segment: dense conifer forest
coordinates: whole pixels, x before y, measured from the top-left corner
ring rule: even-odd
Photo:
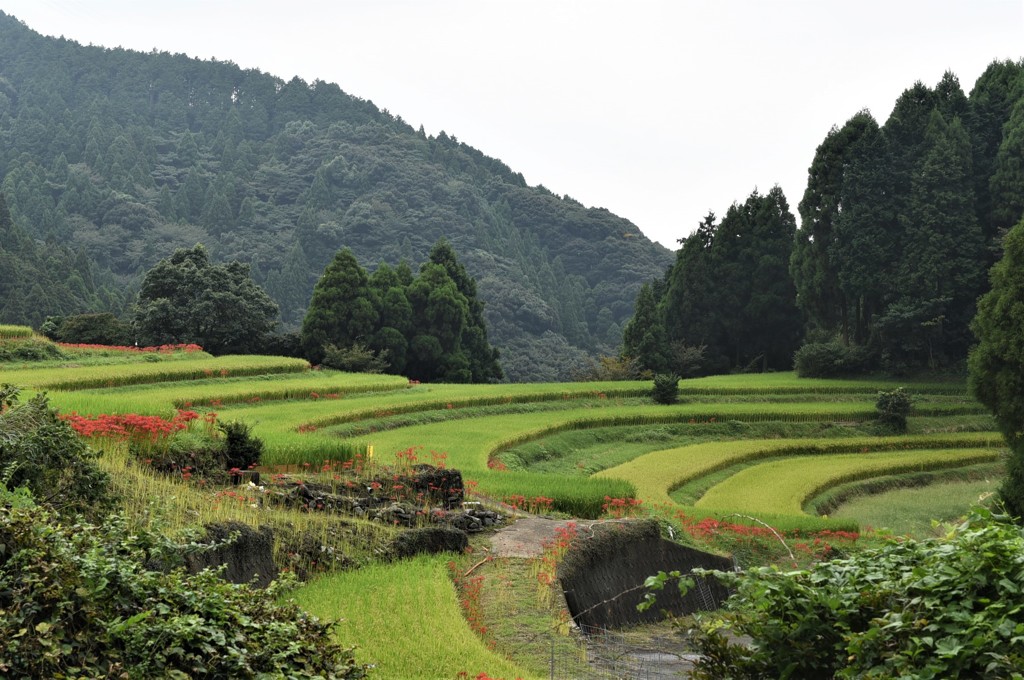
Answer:
[[[880,370],[895,374],[925,370],[961,369],[974,339],[970,329],[978,297],[988,290],[988,270],[1001,257],[1003,237],[1024,213],[1024,67],[1021,62],[992,62],[966,96],[955,74],[947,72],[933,88],[918,81],[901,94],[883,125],[867,110],[856,112],[843,126],[834,126],[818,148],[809,169],[807,187],[798,206],[799,226],[778,186],[763,196],[755,190],[743,204],[734,204],[719,223],[711,212],[692,235],[682,240],[675,264],[662,277],[645,285],[638,297],[636,315],[625,329],[625,353],[643,369],[687,375],[749,369],[788,368],[793,358],[801,375],[838,375]]]
[[[289,80],[224,62],[89,46],[39,35],[13,17],[0,14],[0,188],[10,212],[0,217],[0,321],[41,326],[46,317],[104,311],[128,317],[144,273],[177,250],[203,244],[215,262],[237,261],[250,265],[253,280],[280,306],[280,330],[299,330],[318,278],[340,249],[349,248],[361,266],[373,272],[381,263],[420,265],[438,240],[446,237],[477,284],[490,339],[500,349],[503,372],[511,380],[568,378],[594,355],[616,351],[641,283],[661,273],[671,261],[670,251],[650,241],[628,220],[527,184],[521,175],[443,132],[431,137],[387,111],[347,93],[334,83]]]

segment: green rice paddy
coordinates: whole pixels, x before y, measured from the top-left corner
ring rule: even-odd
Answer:
[[[682,383],[679,404],[661,407],[648,398],[648,382],[493,385],[418,385],[399,377],[310,370],[305,361],[272,357],[210,357],[206,355],[147,360],[100,357],[0,370],[0,382],[47,392],[55,407],[84,414],[129,413],[172,415],[176,409],[190,409],[248,423],[267,446],[262,460],[266,466],[316,464],[361,455],[384,464],[395,462],[395,453],[413,450],[422,462],[441,460],[462,471],[467,489],[488,500],[548,498],[553,510],[581,517],[599,517],[609,499],[634,499],[634,507],[663,516],[765,522],[782,531],[852,530],[889,525],[896,531],[921,531],[926,517],[948,520],[993,489],[993,481],[958,482],[940,474],[934,486],[887,490],[884,481],[861,488],[857,484],[922,471],[984,468],[998,474],[1004,445],[986,413],[968,396],[964,383],[878,380],[806,380],[789,373],[708,377]],[[315,613],[339,619],[339,639],[358,644],[360,662],[377,664],[376,678],[476,677],[532,677],[525,668],[494,653],[466,623],[444,559],[435,557],[367,567],[315,580],[298,591],[299,602]],[[874,403],[877,391],[903,385],[915,398],[910,435],[884,435],[876,428]],[[816,516],[810,501],[836,488],[853,489],[828,516]]]

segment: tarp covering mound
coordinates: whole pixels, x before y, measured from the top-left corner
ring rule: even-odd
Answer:
[[[642,586],[646,578],[660,572],[679,571],[684,574],[695,568],[730,570],[734,567],[730,559],[693,549],[662,538],[657,522],[652,520],[595,523],[590,531],[580,532],[573,541],[558,569],[558,574],[570,612],[575,622],[583,628],[613,628],[631,624],[656,621],[662,618],[662,610],[678,615],[717,608],[728,596],[728,591],[714,579],[698,578],[696,586],[683,597],[673,584],[658,592],[656,605],[644,612],[636,610],[647,591]]]

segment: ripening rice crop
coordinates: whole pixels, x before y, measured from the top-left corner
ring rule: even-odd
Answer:
[[[21,339],[31,338],[34,333],[32,328],[25,326],[0,324],[0,340]]]
[[[338,621],[336,635],[346,644],[356,644],[357,662],[375,664],[371,677],[394,680],[434,680],[440,678],[529,678],[534,677],[516,664],[490,651],[468,624],[448,571],[448,558],[442,555],[420,557],[387,565],[372,565],[356,571],[333,574],[305,586],[293,594],[299,605],[318,617]]]
[[[995,447],[939,450],[907,450],[892,452],[870,452],[821,456],[804,456],[767,462],[744,469],[713,487],[695,504],[700,509],[728,510],[755,515],[763,513],[798,515],[803,513],[803,505],[807,500],[831,487],[855,480],[884,475],[956,467],[997,460],[999,452]]]
[[[767,458],[802,455],[827,456],[826,460],[839,453],[860,452],[870,449],[877,451],[926,447],[965,448],[983,446],[1000,446],[1002,441],[997,434],[989,432],[948,435],[929,435],[906,437],[863,437],[832,439],[796,439],[716,441],[657,451],[641,456],[621,465],[598,472],[596,478],[616,478],[628,481],[636,487],[638,496],[650,505],[675,504],[669,495],[673,490],[690,481],[736,464]]]
[[[118,387],[131,385],[235,376],[250,376],[275,373],[305,372],[309,370],[309,364],[305,360],[279,357],[239,355],[235,356],[207,357],[167,362],[146,362],[96,366],[91,365],[17,369],[0,373],[4,382],[28,388],[52,390],[75,390],[104,387]]]

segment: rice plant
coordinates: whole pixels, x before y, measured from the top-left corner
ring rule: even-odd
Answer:
[[[448,571],[449,556],[421,556],[389,565],[372,565],[357,571],[330,575],[308,584],[291,594],[301,607],[319,617],[337,621],[336,634],[346,644],[355,644],[357,661],[374,665],[373,677],[383,680],[432,680],[457,677],[530,678],[536,677],[513,662],[493,653],[468,625]]]
[[[0,340],[21,339],[31,338],[34,334],[33,329],[27,326],[0,324]]]
[[[823,456],[804,456],[768,462],[744,469],[709,490],[695,505],[703,509],[731,510],[755,515],[762,513],[797,515],[803,514],[803,506],[806,500],[830,487],[855,480],[887,474],[958,467],[997,460],[1000,452],[994,447],[938,450],[931,449],[891,452],[872,452]]]
[[[309,371],[309,364],[305,360],[280,357],[237,355],[236,356],[208,357],[170,362],[149,362],[116,364],[116,367],[108,366],[69,365],[54,367],[17,369],[3,372],[2,377],[4,382],[26,387],[49,390],[77,390],[104,387],[117,387],[142,384],[235,376],[251,376],[275,373],[291,373]]]

